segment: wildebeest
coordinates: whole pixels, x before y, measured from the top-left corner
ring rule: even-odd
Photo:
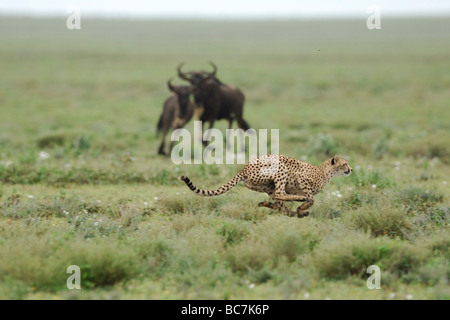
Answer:
[[[159,119],[157,126],[157,132],[163,132],[162,140],[158,150],[158,154],[165,155],[164,149],[166,136],[169,130],[182,128],[193,116],[195,105],[189,96],[193,93],[193,86],[183,86],[185,85],[173,86],[170,79],[167,83],[168,89],[174,93],[164,102],[163,111]],[[173,140],[170,144],[168,155],[170,155],[173,145]]]
[[[181,79],[189,81],[194,88],[194,100],[197,108],[204,108],[199,118],[203,122],[209,122],[209,128],[213,127],[215,120],[227,119],[229,123],[229,128],[231,128],[235,118],[239,127],[245,131],[251,128],[243,118],[243,108],[245,97],[241,90],[235,86],[222,83],[216,76],[217,68],[215,64],[211,62],[210,63],[213,68],[213,72],[198,71],[200,72],[193,71],[185,72],[181,71],[182,63],[177,67],[178,75]]]

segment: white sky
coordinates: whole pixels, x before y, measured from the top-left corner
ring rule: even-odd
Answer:
[[[218,0],[130,0],[124,1],[110,0],[0,0],[0,15],[14,14],[19,15],[46,16],[68,16],[67,10],[70,5],[80,8],[82,16],[121,17],[191,18],[266,18],[299,17],[304,18],[327,17],[367,17],[367,8],[371,6],[379,6],[382,15],[395,16],[422,15],[450,15],[450,0]]]

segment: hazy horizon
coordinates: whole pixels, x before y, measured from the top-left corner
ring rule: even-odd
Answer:
[[[69,7],[78,7],[85,18],[168,19],[280,19],[365,18],[369,15],[368,8],[374,6],[380,8],[381,14],[386,17],[441,17],[450,15],[450,1],[439,0],[419,1],[400,0],[396,1],[380,1],[360,0],[348,1],[344,4],[331,0],[319,0],[314,2],[293,0],[281,0],[277,1],[263,0],[255,1],[229,0],[225,3],[210,2],[203,0],[192,0],[188,2],[180,0],[174,0],[162,2],[156,1],[130,0],[126,2],[115,0],[102,0],[93,2],[86,0],[71,1],[67,0],[56,1],[46,0],[38,1],[26,0],[7,1],[0,0],[0,16],[56,17],[67,16]]]

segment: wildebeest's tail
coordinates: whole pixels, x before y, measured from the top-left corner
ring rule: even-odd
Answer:
[[[156,133],[157,134],[161,132],[163,128],[163,115],[162,113],[157,124]]]
[[[210,190],[203,190],[193,185],[189,178],[185,176],[180,176],[179,179],[185,182],[188,187],[194,192],[201,196],[217,196],[227,192],[228,191],[232,188],[238,183],[244,179],[243,175],[239,172],[234,178],[224,185],[216,189]]]

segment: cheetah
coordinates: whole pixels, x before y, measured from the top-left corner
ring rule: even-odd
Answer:
[[[240,172],[226,184],[214,190],[203,190],[193,185],[189,178],[185,176],[180,176],[179,179],[185,182],[192,191],[201,196],[218,196],[228,191],[238,183],[242,181],[247,188],[258,192],[267,193],[274,202],[265,201],[258,204],[259,207],[266,207],[272,209],[277,210],[290,216],[296,216],[300,218],[310,215],[308,210],[314,203],[314,195],[320,192],[333,177],[340,176],[349,176],[352,170],[347,161],[336,155],[330,159],[317,166],[287,156],[279,155],[265,155],[250,160]],[[305,202],[295,211],[290,210],[284,203],[284,201],[296,201]]]

